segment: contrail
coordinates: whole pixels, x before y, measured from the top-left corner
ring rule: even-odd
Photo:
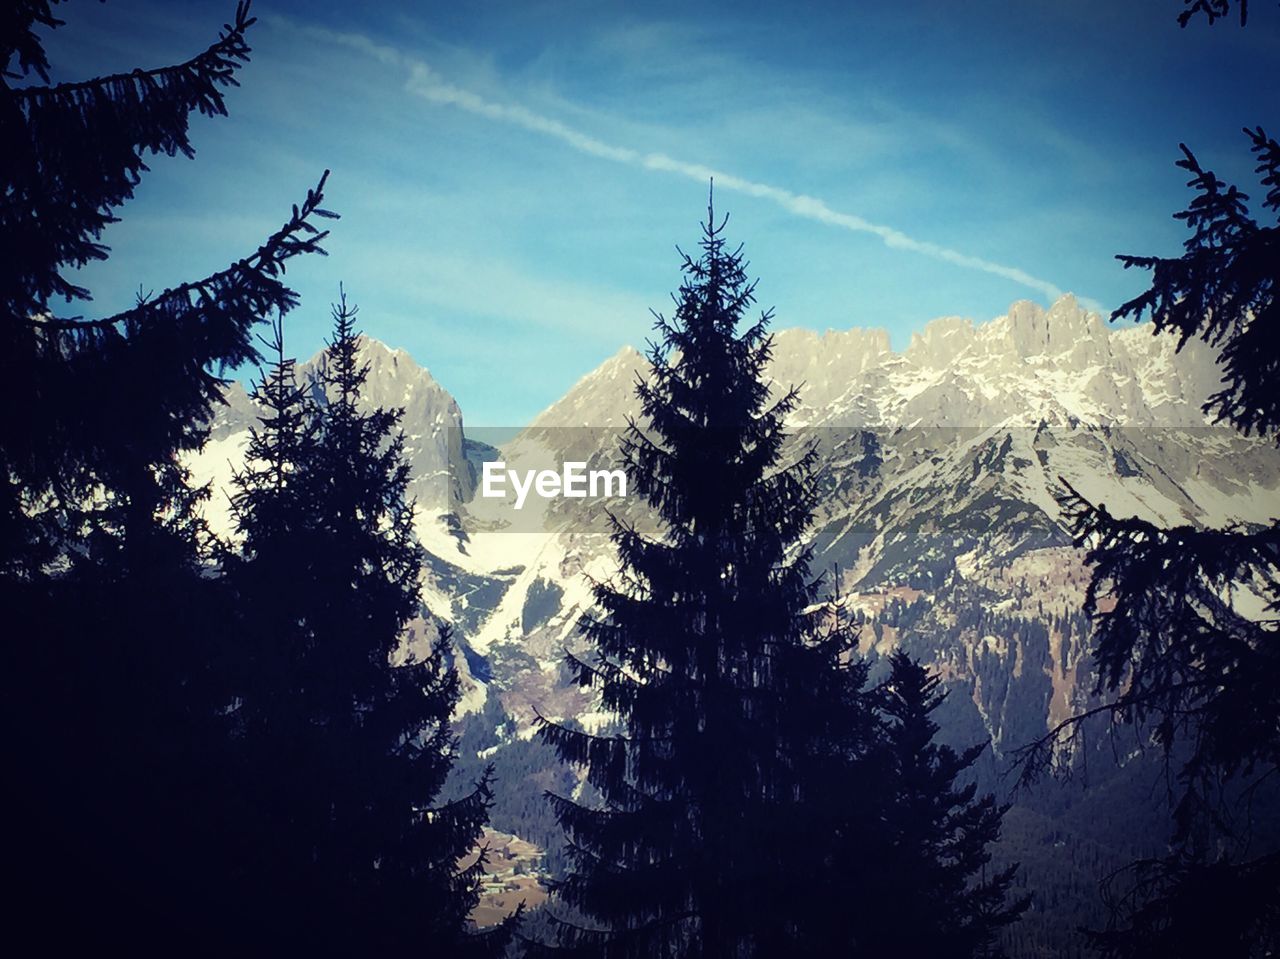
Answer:
[[[608,143],[561,122],[521,106],[498,103],[450,83],[425,63],[359,34],[341,33],[273,17],[269,18],[303,33],[351,48],[385,64],[407,70],[406,91],[430,103],[452,106],[485,118],[556,139],[584,154],[644,169],[669,173],[704,183],[713,177],[717,187],[770,201],[798,217],[878,237],[886,246],[928,256],[954,265],[998,276],[1041,293],[1052,302],[1065,294],[1059,286],[1014,267],[1005,265],[913,237],[892,227],[872,222],[859,216],[834,210],[824,200],[659,153],[641,151]],[[1080,297],[1080,303],[1088,309],[1103,312],[1103,307],[1095,301]]]

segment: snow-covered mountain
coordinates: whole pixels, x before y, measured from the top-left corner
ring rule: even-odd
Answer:
[[[1028,302],[1014,303],[1007,315],[979,324],[955,316],[935,320],[896,353],[883,330],[779,331],[770,372],[778,392],[798,385],[802,402],[791,419],[795,444],[818,444],[823,501],[812,532],[816,565],[867,622],[863,646],[877,655],[904,643],[965,691],[954,710],[961,740],[990,734],[998,752],[1027,741],[1082,700],[1088,625],[1079,612],[1087,574],[1067,536],[1055,497],[1063,480],[1115,512],[1173,523],[1263,522],[1280,514],[1280,456],[1273,447],[1209,424],[1200,408],[1220,380],[1211,351],[1195,340],[1177,352],[1173,338],[1153,335],[1149,326],[1114,329],[1067,296],[1047,310]],[[457,402],[406,354],[366,340],[367,402],[405,408],[403,423],[420,511],[417,530],[432,556],[423,581],[424,601],[435,615],[452,623],[467,667],[467,710],[494,696],[522,724],[534,710],[592,721],[592,703],[563,682],[562,650],[582,648],[575,624],[591,602],[589,581],[614,569],[603,504],[542,500],[512,524],[512,513],[474,495],[480,460],[500,457],[509,463],[613,462],[618,432],[638,410],[633,383],[648,372],[644,356],[627,347],[585,377],[499,452],[467,441]],[[197,475],[224,484],[253,419],[252,403],[232,386],[207,451],[194,463]]]
[[[1212,351],[1193,340],[1181,351],[1145,326],[1114,329],[1066,296],[1047,310],[1025,301],[985,324],[953,317],[935,320],[896,352],[884,330],[778,331],[770,371],[776,393],[801,389],[784,460],[815,444],[821,501],[810,533],[814,564],[861,625],[860,648],[874,661],[903,647],[940,673],[950,692],[935,717],[952,745],[992,742],[976,768],[982,790],[1008,791],[1000,773],[1011,753],[1089,702],[1089,623],[1081,610],[1089,573],[1067,534],[1056,498],[1063,480],[1118,515],[1139,515],[1166,524],[1262,523],[1280,515],[1280,450],[1208,423],[1200,408],[1220,381]],[[547,849],[546,871],[564,865],[563,835],[542,795],[547,788],[566,795],[581,787],[580,772],[565,767],[532,734],[531,715],[576,719],[591,730],[608,721],[590,697],[568,683],[563,651],[587,652],[576,625],[592,603],[591,583],[615,571],[605,507],[657,531],[639,501],[531,500],[522,511],[475,494],[483,460],[503,459],[509,467],[555,467],[569,460],[615,465],[619,433],[639,411],[633,384],[649,372],[643,355],[627,347],[589,373],[500,450],[470,441],[455,399],[406,354],[366,340],[367,402],[403,408],[420,538],[429,551],[421,595],[433,618],[451,623],[463,694],[459,707],[461,744],[451,788],[466,791],[489,763],[497,770],[491,825]],[[1069,794],[1064,786],[1016,796],[996,860],[1023,863],[1021,891],[1052,890],[1073,914],[1099,923],[1096,874],[1153,851],[1167,817],[1150,811],[1154,771],[1126,745],[1090,738],[1084,750],[1093,790]],[[226,489],[256,413],[241,387],[232,385],[213,425],[210,444],[191,464],[196,478]],[[225,497],[216,491],[208,509],[216,527],[232,529]],[[409,645],[434,642],[432,619],[411,623]],[[1054,919],[1033,909],[1022,926],[1048,929]],[[1084,836],[1065,861],[1062,835]],[[298,369],[304,378],[317,368],[314,359]]]
[[[1154,337],[1148,325],[1114,329],[1067,294],[1047,310],[1029,301],[1014,302],[1008,314],[980,324],[958,316],[933,319],[900,353],[891,350],[887,330],[857,328],[820,334],[803,328],[776,331],[770,375],[780,389],[799,386],[801,405],[791,420],[794,426],[884,427],[943,427],[1085,423],[1092,425],[1157,426],[1206,426],[1200,407],[1219,382],[1211,348],[1194,339],[1179,352],[1174,337]],[[616,426],[638,410],[630,385],[646,365],[643,356],[626,346],[583,379],[535,420],[534,426]]]
[[[446,512],[472,495],[475,486],[464,448],[463,417],[456,401],[431,375],[427,369],[418,365],[407,353],[366,337],[361,340],[360,361],[368,365],[369,373],[361,397],[366,407],[403,408],[404,416],[401,425],[406,437],[405,450],[412,474],[410,493],[427,512]],[[249,428],[257,423],[257,409],[241,384],[233,381],[224,392],[226,403],[215,415],[209,444],[191,463],[197,480],[214,483],[215,490],[228,486],[233,470],[242,461]],[[297,366],[298,381],[316,390],[321,354]],[[230,520],[223,497],[215,494],[214,523],[218,529],[228,530]]]

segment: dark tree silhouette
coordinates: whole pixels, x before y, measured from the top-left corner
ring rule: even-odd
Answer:
[[[856,638],[831,604],[817,603],[808,550],[799,543],[814,509],[813,449],[783,463],[784,418],[798,400],[794,390],[773,401],[765,371],[771,353],[768,313],[739,333],[755,295],[739,251],[726,248],[723,228],[709,211],[698,260],[686,255],[673,320],[656,317],[660,341],[651,347],[652,377],[637,384],[645,426],[631,423],[622,447],[629,477],[663,522],[664,537],[651,540],[615,518],[613,536],[622,563],[618,579],[595,587],[600,611],[585,627],[597,650],[593,663],[568,657],[579,683],[599,690],[604,707],[618,715],[624,731],[614,736],[593,735],[539,718],[540,733],[566,761],[579,765],[603,799],[601,807],[550,797],[569,841],[572,870],[554,892],[585,921],[559,920],[559,949],[584,955],[715,957],[858,954],[878,869],[891,852],[883,823],[889,759],[864,662],[852,655]]]
[[[209,539],[196,509],[203,492],[190,489],[179,455],[202,446],[211,409],[220,400],[218,370],[256,358],[251,329],[259,318],[297,303],[281,276],[289,258],[321,250],[322,182],[261,247],[220,273],[143,298],[123,314],[97,319],[57,314],[60,305],[90,298],[65,272],[108,255],[101,234],[141,179],[146,153],[193,155],[186,122],[190,113],[226,114],[223,90],[249,55],[247,3],[208,50],[182,65],[51,86],[38,30],[60,26],[49,2],[18,0],[0,12],[0,398],[8,412],[0,421],[0,605],[6,616],[3,704],[11,733],[11,779],[23,786],[6,794],[6,841],[22,890],[13,910],[20,923],[30,922],[54,903],[78,903],[73,919],[40,930],[47,952],[89,942],[141,948],[163,941],[172,951],[197,953],[216,948],[207,935],[216,906],[225,756],[217,732],[228,689],[216,663],[221,586],[208,574]]]
[[[1184,27],[1199,15],[1203,15],[1209,25],[1213,25],[1218,19],[1227,17],[1230,13],[1231,7],[1231,0],[1183,0],[1184,10],[1179,14],[1178,19],[1180,26]],[[1248,7],[1248,0],[1237,0],[1241,27],[1247,25]]]
[[[1280,352],[1273,346],[1280,323],[1280,303],[1275,286],[1280,275],[1280,144],[1260,127],[1244,130],[1258,161],[1256,170],[1267,193],[1261,205],[1278,219],[1276,224],[1260,225],[1247,209],[1248,196],[1203,168],[1185,144],[1180,145],[1184,157],[1176,165],[1192,174],[1188,183],[1198,194],[1186,210],[1174,215],[1192,231],[1181,258],[1119,255],[1126,269],[1135,267],[1152,271],[1152,287],[1114,311],[1112,320],[1149,314],[1156,332],[1177,335],[1180,348],[1193,335],[1220,349],[1224,388],[1210,398],[1205,411],[1245,433],[1276,434],[1280,429],[1280,394],[1272,387],[1280,373]]]
[[[1256,589],[1274,612],[1279,599],[1280,529],[1237,526],[1224,529],[1162,528],[1138,518],[1117,519],[1102,505],[1091,504],[1068,485],[1063,504],[1094,571],[1085,606],[1094,619],[1098,691],[1120,694],[1105,709],[1139,721],[1155,717],[1157,738],[1168,748],[1184,733],[1197,741],[1188,772],[1216,767],[1230,772],[1280,759],[1280,652],[1275,645],[1276,621],[1242,614],[1232,594],[1242,588]],[[1189,184],[1199,192],[1186,212],[1175,214],[1194,231],[1181,258],[1119,256],[1124,265],[1152,270],[1152,288],[1117,309],[1112,319],[1150,314],[1155,334],[1177,335],[1180,346],[1194,336],[1218,347],[1224,386],[1207,401],[1205,412],[1245,433],[1280,437],[1280,406],[1272,384],[1280,369],[1274,334],[1280,326],[1280,226],[1259,226],[1245,207],[1246,196],[1203,169],[1185,146],[1179,166],[1193,173]],[[1280,214],[1280,145],[1259,129],[1246,131],[1260,160],[1258,171],[1269,190],[1263,206]]]
[[[889,847],[874,893],[875,904],[861,940],[868,955],[955,956],[996,956],[999,931],[1017,919],[1030,903],[1030,896],[1007,903],[1017,866],[1011,866],[987,875],[991,844],[998,840],[1005,810],[990,794],[978,798],[976,783],[959,783],[986,747],[985,742],[959,753],[934,741],[940,727],[930,718],[945,697],[938,679],[901,650],[891,655],[889,676],[879,689],[892,765],[887,810],[882,826]]]
[[[64,271],[108,256],[99,237],[146,171],[145,152],[195,155],[187,134],[188,113],[226,114],[221,87],[236,83],[234,73],[250,54],[245,33],[253,23],[243,2],[215,45],[183,65],[65,84],[10,87],[14,56],[22,72],[46,76],[47,64],[32,24],[57,25],[48,3],[27,2],[10,9],[0,43],[6,69],[0,80],[0,126],[6,145],[0,167],[7,197],[0,209],[0,308],[3,312],[0,378],[7,408],[27,410],[27,415],[5,417],[0,432],[4,468],[0,473],[1,568],[29,580],[113,506],[97,492],[148,483],[137,475],[203,443],[205,422],[220,396],[216,369],[256,359],[250,329],[259,318],[297,303],[281,276],[287,260],[301,253],[322,252],[312,217],[332,215],[321,209],[323,180],[285,225],[256,251],[224,271],[144,299],[125,313],[99,320],[54,315],[55,301],[88,300],[89,292],[63,277]]]
[[[300,950],[385,955],[497,955],[506,947],[511,924],[479,937],[466,934],[466,917],[478,900],[482,861],[460,872],[458,863],[478,842],[490,798],[487,777],[463,800],[432,808],[455,755],[449,718],[460,694],[447,629],[439,628],[429,646],[407,644],[406,626],[420,613],[419,580],[424,553],[414,536],[399,410],[361,408],[360,395],[368,367],[359,358],[360,337],[344,297],[334,309],[334,331],[311,391],[300,389],[276,328],[277,361],[256,391],[265,414],[248,447],[248,467],[236,479],[235,507],[244,541],[243,557],[230,565],[243,623],[244,648],[236,720],[244,750],[249,829],[243,833],[247,900],[263,904],[257,920],[278,945]]]
[[[1165,858],[1140,860],[1108,879],[1103,889],[1115,920],[1104,930],[1090,935],[1097,953],[1108,959],[1191,959],[1207,955],[1233,957],[1263,957],[1275,955],[1280,943],[1276,931],[1280,922],[1280,903],[1273,893],[1280,888],[1280,859],[1272,855],[1241,861],[1223,856],[1207,856],[1201,851],[1180,849]]]
[[[1101,504],[1092,504],[1068,485],[1062,503],[1093,572],[1085,607],[1095,622],[1094,657],[1104,704],[1091,712],[1148,725],[1178,771],[1180,787],[1175,813],[1177,849],[1168,859],[1142,863],[1111,882],[1116,913],[1099,942],[1107,956],[1251,955],[1280,941],[1280,854],[1251,843],[1250,829],[1234,823],[1223,797],[1252,796],[1280,767],[1280,525],[1164,528],[1138,518],[1116,518]],[[1274,383],[1280,370],[1280,225],[1260,225],[1248,211],[1247,196],[1204,169],[1185,145],[1178,166],[1188,171],[1197,194],[1187,210],[1176,215],[1193,231],[1180,258],[1119,256],[1124,265],[1152,271],[1152,288],[1115,310],[1112,318],[1151,316],[1154,334],[1177,335],[1180,346],[1194,336],[1218,348],[1224,386],[1208,400],[1204,412],[1244,433],[1280,439],[1280,412]],[[1247,130],[1266,194],[1262,208],[1280,216],[1280,144],[1259,128]],[[1025,751],[1027,777],[1050,763],[1055,744],[1081,727],[1078,715]],[[1247,935],[1214,937],[1214,923],[1202,919],[1216,912]],[[1192,888],[1205,897],[1200,915],[1183,908]],[[1250,611],[1250,594],[1262,600],[1262,612]]]

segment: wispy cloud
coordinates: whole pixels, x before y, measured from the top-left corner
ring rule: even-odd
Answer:
[[[527,327],[566,335],[614,349],[617,329],[624,328],[631,317],[649,317],[648,304],[641,297],[583,283],[568,284],[532,273],[517,263],[490,256],[485,261],[483,270],[476,270],[474,260],[462,254],[434,254],[426,256],[418,252],[388,252],[379,256],[374,277],[385,282],[393,282],[413,294],[414,300],[454,316],[481,316],[496,322],[520,321]]]
[[[770,201],[793,215],[857,233],[873,235],[890,248],[926,256],[960,267],[1000,277],[1056,300],[1065,293],[1058,285],[1020,269],[912,236],[891,226],[875,223],[857,215],[837,210],[821,199],[657,152],[651,152],[611,143],[524,106],[498,102],[453,84],[423,61],[357,33],[344,33],[282,20],[289,28],[357,51],[385,65],[406,71],[405,89],[410,94],[432,104],[450,106],[487,119],[555,139],[582,154],[646,170],[671,174],[705,183],[712,179],[718,188]],[[1097,302],[1081,296],[1081,305],[1101,312],[1103,308]]]

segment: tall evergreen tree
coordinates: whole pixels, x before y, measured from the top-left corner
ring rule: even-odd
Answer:
[[[447,630],[442,627],[427,652],[406,646],[406,625],[420,613],[419,580],[424,554],[414,535],[399,410],[363,409],[360,398],[368,367],[359,358],[360,338],[344,298],[334,309],[334,329],[313,391],[301,390],[277,337],[277,364],[256,391],[266,413],[249,446],[249,466],[237,478],[234,502],[245,547],[231,574],[244,619],[245,651],[237,715],[246,761],[248,841],[243,850],[247,899],[261,901],[260,927],[293,950],[379,954],[492,955],[506,946],[508,926],[481,937],[466,934],[466,917],[477,900],[480,863],[460,872],[456,863],[478,842],[489,799],[487,777],[468,798],[432,808],[454,758],[450,718],[460,692]]]
[[[889,847],[873,896],[877,906],[861,938],[868,955],[953,956],[996,956],[999,930],[1015,921],[1030,903],[1029,897],[1007,902],[1017,866],[1010,866],[987,875],[991,844],[998,840],[1004,811],[991,795],[977,796],[976,784],[958,782],[987,746],[977,744],[959,753],[935,741],[939,728],[930,716],[945,699],[938,678],[900,650],[890,657],[890,675],[879,688],[891,762],[891,793],[883,826]]]
[[[253,22],[244,3],[211,48],[180,65],[52,86],[38,31],[61,26],[47,0],[16,0],[0,14],[0,244],[0,401],[10,413],[0,419],[0,606],[7,612],[3,703],[10,723],[14,778],[25,786],[7,796],[6,828],[31,906],[14,910],[25,918],[53,900],[77,901],[80,919],[45,930],[64,944],[122,941],[133,947],[209,925],[204,893],[213,883],[218,789],[217,713],[227,700],[212,659],[222,601],[206,567],[208,542],[179,456],[202,446],[211,410],[220,399],[218,371],[256,357],[250,330],[262,315],[292,308],[297,300],[281,278],[289,258],[320,250],[321,184],[263,246],[220,273],[142,299],[125,313],[98,319],[58,315],[59,303],[90,299],[64,272],[108,256],[100,237],[146,171],[146,153],[193,155],[187,124],[189,113],[226,114],[223,91],[249,56],[246,34]],[[205,945],[190,938],[167,941],[170,948],[198,953]]]
[[[817,614],[808,551],[799,544],[813,510],[812,450],[783,465],[784,418],[797,401],[795,391],[773,401],[765,371],[771,353],[768,312],[739,333],[755,295],[739,251],[726,248],[723,228],[709,211],[698,260],[686,255],[674,319],[656,318],[660,341],[651,348],[652,377],[637,384],[645,425],[631,424],[622,447],[631,481],[662,520],[665,536],[651,540],[616,519],[612,533],[622,566],[617,581],[595,587],[600,613],[585,624],[598,653],[592,663],[569,657],[579,683],[599,690],[603,706],[617,714],[625,731],[615,736],[596,736],[540,719],[540,732],[567,761],[580,765],[604,801],[599,808],[551,796],[570,843],[573,873],[555,888],[558,898],[587,919],[559,924],[561,948],[599,955],[700,957],[818,955],[852,939],[847,911],[814,909],[814,889],[841,899],[867,891],[867,871],[834,853],[872,843],[877,791],[870,787],[876,723],[863,662],[852,657],[853,636],[822,607]]]
[[[1136,517],[1120,518],[1068,487],[1062,502],[1093,571],[1085,606],[1093,620],[1097,693],[1107,698],[1094,712],[1146,725],[1177,769],[1180,786],[1174,813],[1176,847],[1168,857],[1140,863],[1112,883],[1113,920],[1097,942],[1106,956],[1251,956],[1280,945],[1280,852],[1252,834],[1253,814],[1233,815],[1227,798],[1249,796],[1280,769],[1280,536],[1280,523],[1212,529],[1189,526],[1163,527]],[[1219,349],[1223,386],[1205,404],[1205,413],[1243,433],[1280,440],[1280,400],[1274,384],[1280,371],[1280,222],[1261,225],[1249,211],[1246,195],[1204,168],[1184,144],[1178,166],[1189,172],[1196,195],[1187,210],[1174,215],[1192,229],[1182,257],[1119,256],[1124,265],[1152,271],[1151,287],[1116,311],[1112,318],[1150,314],[1154,334],[1177,337],[1179,347],[1194,336]],[[1266,193],[1262,207],[1280,218],[1280,144],[1260,127],[1246,130]],[[1055,746],[1088,716],[1073,717],[1027,750],[1027,775],[1052,763]],[[1249,592],[1263,600],[1261,616],[1238,600]],[[1192,898],[1201,902],[1198,911],[1185,908]],[[1226,923],[1238,934],[1220,932]]]

